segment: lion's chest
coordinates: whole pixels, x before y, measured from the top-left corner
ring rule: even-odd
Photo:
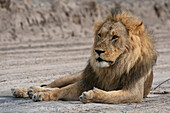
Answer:
[[[97,76],[95,87],[108,91],[118,89],[120,84],[120,77],[118,77],[111,73],[101,73],[95,76]]]

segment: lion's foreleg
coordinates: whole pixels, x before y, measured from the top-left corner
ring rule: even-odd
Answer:
[[[43,87],[36,86],[29,88],[28,93],[28,94],[30,98],[34,98],[35,96],[41,94],[42,95],[44,94],[49,95],[47,94],[51,95],[51,93],[53,93],[57,92],[58,94],[57,95],[61,94],[59,93],[58,93],[61,89],[62,92],[62,90],[66,89],[61,87],[63,87],[74,83],[78,81],[82,78],[82,74],[81,72],[73,75],[72,75],[64,77],[61,78],[56,80],[48,85]],[[36,95],[33,97],[32,97],[34,94]],[[55,100],[57,99],[53,99],[51,100]],[[60,89],[59,89],[60,87],[62,88]],[[46,99],[44,100],[49,100],[47,99]],[[38,93],[36,94],[34,93]]]
[[[11,89],[12,95],[15,97],[20,98],[24,98],[28,97],[32,98],[33,95],[37,92],[43,92],[47,91],[54,90],[58,87],[62,87],[76,82],[80,80],[82,77],[82,72],[72,75],[64,77],[61,78],[56,80],[48,85],[43,87],[39,86],[36,86],[28,88],[22,88],[20,87]]]
[[[67,99],[78,100],[80,95],[81,95],[83,91],[82,90],[81,86],[79,82],[77,82],[75,83],[62,88],[57,89],[52,91],[42,92],[38,92],[34,94],[32,98],[34,102],[35,101],[47,101],[54,100],[63,99]]]
[[[52,88],[59,87],[60,88],[66,86],[70,84],[72,84],[80,80],[81,78],[82,80],[82,72],[72,75],[63,77],[58,79],[44,87],[48,88]]]
[[[82,101],[84,103],[96,102],[105,103],[115,104],[120,103],[126,103],[141,102],[143,98],[143,89],[144,89],[142,84],[140,83],[139,83],[130,89],[125,89],[114,91],[105,91],[95,88],[94,89],[87,92],[83,92],[81,96],[80,97],[80,101]]]

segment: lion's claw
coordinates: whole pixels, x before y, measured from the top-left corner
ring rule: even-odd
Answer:
[[[34,90],[30,88],[27,93],[30,99],[32,99],[33,95],[37,92],[32,91]]]

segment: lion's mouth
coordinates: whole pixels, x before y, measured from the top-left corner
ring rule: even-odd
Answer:
[[[98,57],[96,60],[96,61],[101,62],[106,62],[110,64],[113,64],[113,61],[108,61],[101,59],[103,58]]]

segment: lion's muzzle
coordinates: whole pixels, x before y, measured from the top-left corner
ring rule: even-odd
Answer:
[[[110,64],[114,63],[112,62],[114,61],[108,61],[101,59],[103,58],[98,57],[96,60],[96,61],[101,62],[106,62]]]

